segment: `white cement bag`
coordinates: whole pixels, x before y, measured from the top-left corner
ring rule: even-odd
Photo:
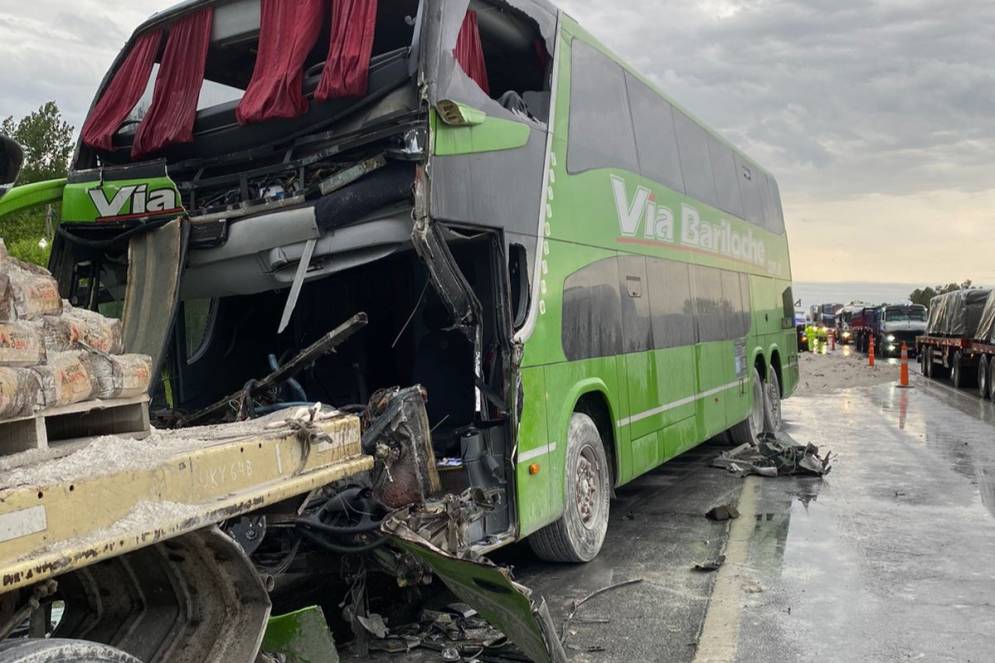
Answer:
[[[50,352],[62,352],[81,349],[80,343],[93,350],[110,354],[121,354],[123,350],[122,326],[119,320],[105,317],[95,312],[84,309],[72,307],[68,302],[63,301],[63,314],[56,316],[44,316],[44,339],[46,347]]]
[[[8,419],[29,416],[33,414],[41,397],[40,385],[37,376],[32,369],[0,367],[0,419]]]
[[[91,352],[87,358],[94,385],[93,398],[103,399],[128,398],[148,393],[151,380],[152,360],[150,356],[137,354],[123,355],[111,355],[104,353]]]
[[[41,326],[35,324],[11,322],[0,322],[0,366],[7,367],[29,367],[45,363],[46,357],[46,349],[42,339]]]
[[[11,307],[17,320],[32,320],[47,315],[59,315],[62,311],[62,300],[59,293],[58,284],[48,271],[40,267],[12,258],[7,258],[0,265],[0,269],[6,277],[6,294],[0,296],[0,315],[4,315],[7,320],[12,320]]]
[[[94,382],[91,376],[86,352],[66,352],[50,354],[45,365],[31,368],[38,376],[42,391],[43,404],[46,408],[61,407],[90,399],[94,391]]]

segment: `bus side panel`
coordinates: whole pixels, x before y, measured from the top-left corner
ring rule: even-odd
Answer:
[[[633,450],[631,472],[620,477],[620,483],[625,483],[649,471],[694,445],[695,439],[689,440],[687,432],[690,428],[692,438],[696,437],[696,406],[693,398],[689,396],[697,380],[696,353],[693,347],[681,347],[626,356],[626,378],[629,384],[631,420],[627,422]]]
[[[557,470],[554,447],[555,441],[549,435],[547,426],[545,370],[541,367],[521,369],[524,404],[518,435],[518,453],[516,475],[517,508],[522,529],[528,527],[530,532],[558,517],[553,498],[554,488],[562,483],[562,470]],[[530,473],[531,466],[537,466],[539,471],[534,474]]]

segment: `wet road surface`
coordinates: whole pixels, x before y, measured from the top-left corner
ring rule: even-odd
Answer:
[[[881,385],[786,401],[787,430],[798,442],[812,442],[839,455],[827,479],[739,479],[709,466],[709,460],[728,447],[711,442],[621,489],[613,505],[607,546],[597,560],[585,566],[551,565],[536,561],[524,543],[493,556],[497,562],[513,566],[518,580],[545,596],[556,623],[562,624],[576,600],[606,586],[637,578],[644,582],[598,596],[580,609],[568,628],[567,651],[572,661],[637,663],[643,661],[731,662],[854,661],[995,661],[995,407],[966,392],[915,378],[912,391]],[[713,523],[703,516],[713,506],[737,500],[742,517],[730,523]],[[727,559],[716,573],[698,573],[692,567],[725,555]],[[410,655],[403,660],[439,661],[439,654]]]

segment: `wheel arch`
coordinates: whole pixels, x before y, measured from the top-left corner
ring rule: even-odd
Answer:
[[[563,440],[567,440],[571,416],[578,412],[586,414],[593,419],[602,438],[602,442],[609,459],[609,463],[612,473],[612,485],[616,486],[621,475],[619,442],[617,428],[615,424],[617,411],[612,402],[606,385],[600,380],[585,381],[578,385],[573,395],[566,401],[572,404],[566,418],[566,427],[563,434]]]

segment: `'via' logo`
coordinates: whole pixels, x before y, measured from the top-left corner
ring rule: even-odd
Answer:
[[[127,203],[131,202],[131,215],[154,214],[172,211],[178,209],[176,191],[168,188],[149,191],[147,184],[122,186],[109,201],[103,188],[91,189],[88,193],[101,218],[119,216]]]

